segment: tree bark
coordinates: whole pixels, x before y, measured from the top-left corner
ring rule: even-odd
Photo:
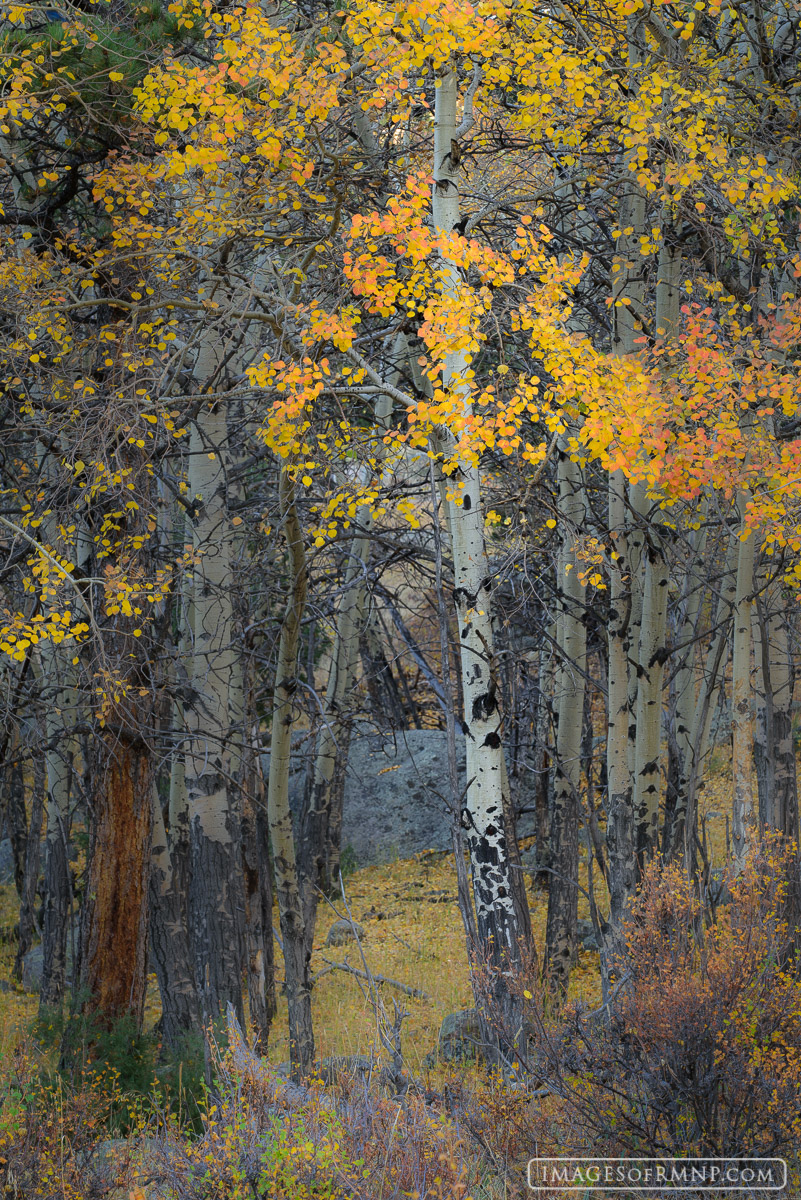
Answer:
[[[308,1074],[314,1057],[314,1044],[309,976],[309,952],[306,941],[289,796],[289,776],[293,714],[297,684],[297,658],[301,624],[306,602],[308,582],[302,531],[295,503],[295,487],[287,466],[282,466],[279,485],[279,502],[290,567],[289,596],[280,635],[275,677],[267,806],[282,936],[288,1006],[291,1066],[293,1079],[297,1080]]]
[[[15,722],[10,740],[9,759],[6,768],[6,780],[5,813],[7,830],[11,843],[14,867],[14,880],[18,896],[22,897],[27,851],[28,823],[25,802],[25,788],[21,745],[18,726]]]
[[[171,775],[171,816],[169,837],[165,826],[160,799],[156,787],[152,788],[153,824],[151,867],[149,884],[150,906],[150,942],[152,959],[159,985],[162,1007],[161,1027],[164,1039],[173,1049],[178,1048],[189,1032],[200,1028],[200,1013],[188,935],[186,873],[188,862],[188,834],[185,789],[182,803],[174,792],[183,788],[183,763],[174,757]]]
[[[479,468],[462,464],[460,503],[447,501],[454,565],[454,596],[458,621],[468,783],[462,810],[462,825],[470,855],[479,952],[484,957],[489,974],[492,1002],[506,1031],[519,1029],[520,1022],[515,999],[505,983],[504,972],[527,961],[531,930],[519,926],[520,913],[528,914],[522,875],[515,874],[510,857],[510,838],[503,798],[504,761],[491,616],[490,573],[485,544]],[[439,181],[432,190],[434,228],[449,235],[460,220],[459,188],[455,178],[458,167],[451,158],[451,147],[456,138],[457,73],[449,70],[440,80],[435,95],[434,178]],[[469,415],[471,402],[466,349],[445,354],[441,386],[452,393],[463,412]],[[455,295],[460,285],[457,267],[445,261],[443,288]],[[522,901],[515,902],[515,889],[523,890]]]
[[[63,652],[44,640],[40,646],[42,679],[56,685],[47,702],[45,721],[46,826],[43,917],[42,928],[43,970],[40,994],[40,1011],[58,1007],[63,1000],[66,983],[66,956],[72,895],[69,873],[68,844],[70,821],[70,798],[73,768],[73,742],[71,731],[74,724],[75,691],[72,678],[67,677],[58,688],[59,674],[65,670]]]
[[[23,959],[31,946],[36,925],[35,908],[41,861],[41,836],[45,802],[45,784],[44,761],[41,755],[37,755],[34,760],[33,783],[30,823],[27,840],[25,869],[20,897],[19,939],[13,972],[15,979],[22,980]]]
[[[634,807],[637,821],[636,842],[638,877],[642,876],[646,864],[658,847],[658,826],[661,783],[662,683],[666,630],[668,571],[659,535],[653,530],[647,544],[639,650],[637,663],[639,676],[635,714],[636,736],[634,794]]]
[[[245,895],[245,919],[249,1012],[251,1027],[255,1036],[255,1049],[262,1054],[267,1054],[271,1024],[276,1014],[272,921],[272,880],[269,858],[269,841],[265,821],[258,808],[264,804],[263,783],[257,762],[252,754],[249,776],[243,797],[242,839]]]
[[[125,717],[117,730],[107,725],[98,742],[94,773],[93,816],[93,835],[86,889],[81,917],[81,986],[88,994],[87,1006],[97,1021],[108,1029],[126,1013],[133,1017],[137,1030],[141,1030],[145,1002],[148,923],[148,896],[151,862],[154,775],[151,751],[141,736]]]
[[[243,1022],[242,990],[243,944],[243,904],[239,810],[230,787],[229,692],[237,654],[232,643],[231,564],[231,528],[227,513],[225,464],[228,432],[225,412],[218,406],[203,406],[194,419],[190,444],[189,491],[196,503],[193,531],[195,558],[192,599],[193,644],[188,697],[184,707],[187,737],[184,767],[188,803],[191,856],[189,891],[189,920],[196,981],[204,1025],[224,1018],[229,1001]],[[221,351],[212,344],[194,371],[206,382],[214,376],[214,365]]]
[[[551,849],[544,971],[562,995],[566,994],[575,953],[575,937],[578,897],[581,751],[585,688],[586,654],[586,626],[584,618],[584,588],[579,577],[579,562],[573,545],[586,518],[586,507],[580,469],[570,458],[564,440],[558,451],[558,504],[562,542],[558,562],[559,617],[557,638],[561,655],[557,675],[557,698],[558,714],[551,828]]]
[[[733,786],[732,841],[734,869],[739,873],[744,867],[755,817],[751,772],[753,745],[752,691],[751,684],[751,632],[754,583],[755,533],[743,530],[740,541],[737,567],[732,675],[732,764]],[[745,516],[745,496],[739,495],[738,510],[743,525]]]
[[[353,690],[360,638],[364,624],[364,575],[371,542],[366,535],[356,539],[345,574],[343,595],[337,615],[336,631],[326,695],[324,721],[319,734],[308,804],[304,811],[300,850],[302,873],[301,886],[305,935],[309,954],[313,944],[318,898],[321,892],[330,893],[337,882],[340,848],[342,788],[336,785],[342,781],[341,769],[346,764],[351,725],[347,709],[348,700]]]
[[[629,729],[627,632],[630,596],[626,580],[629,573],[625,510],[625,482],[621,471],[616,471],[609,479],[609,521],[612,550],[612,565],[610,571],[610,610],[607,630],[608,648],[607,814],[606,840],[609,866],[610,922],[614,935],[619,931],[625,919],[636,883],[632,778],[628,762]]]
[[[786,626],[785,603],[780,582],[776,580],[757,598],[754,607],[756,719],[754,748],[758,789],[760,831],[763,837],[767,831],[774,831],[798,844],[798,806],[796,768],[792,729],[793,671]]]

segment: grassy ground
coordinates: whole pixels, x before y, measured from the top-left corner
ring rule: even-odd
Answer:
[[[387,986],[385,995],[398,997],[410,1014],[404,1025],[404,1049],[411,1071],[420,1072],[424,1056],[435,1046],[440,1023],[446,1014],[472,1005],[463,931],[457,904],[455,874],[449,855],[430,852],[405,860],[355,871],[346,881],[346,893],[353,916],[364,928],[363,948],[370,970],[426,992],[427,999],[409,997]],[[364,987],[357,979],[337,970],[319,979],[312,995],[318,1056],[368,1053],[375,1042],[375,1020]],[[16,945],[11,940],[0,943],[0,1056],[6,1057],[22,1029],[30,1025],[37,1012],[38,995],[24,991],[11,977]],[[726,813],[730,806],[730,775],[724,755],[715,758],[700,808],[706,824],[710,858],[715,867],[725,863]],[[340,902],[334,911],[324,906],[320,911],[312,970],[319,973],[331,962],[348,962],[360,969],[362,965],[356,944],[327,948],[323,945],[331,923],[345,913]],[[571,984],[571,996],[593,1006],[601,1001],[598,954],[580,949]],[[528,889],[536,946],[542,952],[547,905],[547,890],[530,882]],[[279,1063],[289,1058],[285,1003],[281,999],[270,1045],[270,1060]],[[13,886],[0,888],[0,930],[11,930],[17,919],[17,897]],[[155,977],[150,977],[146,1009],[146,1027],[152,1027],[161,1014]],[[582,855],[582,892],[579,899],[579,918],[588,918],[586,855]],[[605,911],[606,899],[597,868],[594,873],[599,909]],[[278,977],[283,973],[280,950],[276,947]]]

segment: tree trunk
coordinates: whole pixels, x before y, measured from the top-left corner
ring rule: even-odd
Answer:
[[[184,767],[188,803],[191,858],[189,889],[189,924],[196,979],[204,1026],[225,1016],[227,1002],[233,1004],[241,1023],[243,1019],[242,994],[243,940],[243,903],[239,813],[235,795],[229,788],[231,759],[230,746],[229,690],[237,656],[232,641],[231,566],[231,528],[227,513],[225,464],[228,431],[225,413],[220,407],[201,407],[193,425],[190,446],[189,493],[197,499],[193,528],[195,559],[192,600],[192,630],[194,637],[190,673],[190,695],[184,705],[187,739]],[[214,377],[214,364],[221,351],[212,344],[194,372],[206,382]]]
[[[274,875],[282,933],[289,1021],[290,1053],[293,1078],[297,1080],[309,1073],[314,1055],[314,1045],[309,978],[309,953],[306,942],[289,797],[289,776],[293,714],[297,684],[297,660],[301,623],[306,602],[308,581],[302,532],[295,504],[294,481],[285,465],[281,471],[279,490],[281,517],[288,550],[290,570],[289,597],[280,635],[273,704],[268,794],[268,815],[274,862]]]
[[[43,680],[57,684],[47,701],[45,722],[46,734],[45,761],[46,789],[46,824],[42,942],[43,952],[43,970],[40,994],[40,1011],[58,1007],[63,999],[66,983],[66,955],[72,895],[69,873],[68,846],[70,819],[70,797],[73,768],[73,749],[71,729],[74,719],[75,692],[72,679],[68,679],[58,688],[59,672],[64,669],[63,654],[46,640],[40,646]]]
[[[21,745],[18,726],[15,722],[10,740],[9,759],[6,769],[6,795],[5,811],[7,831],[11,842],[14,868],[14,880],[18,896],[22,897],[27,851],[28,822],[25,803],[25,787]]]
[[[510,860],[510,836],[504,806],[503,789],[504,767],[496,665],[494,660],[489,567],[484,540],[480,470],[465,463],[461,468],[461,503],[447,502],[454,563],[454,596],[458,621],[468,783],[462,810],[462,824],[470,856],[479,950],[486,961],[493,1004],[506,1031],[520,1028],[516,1002],[504,979],[504,972],[526,961],[531,930],[519,928],[519,913],[528,912],[522,876],[515,873]],[[451,158],[451,148],[456,136],[457,74],[451,70],[441,78],[435,93],[434,178],[441,181],[432,188],[434,229],[449,234],[460,221],[459,188],[454,176],[458,168]],[[441,385],[454,396],[465,414],[470,412],[470,389],[466,349],[446,354]],[[443,287],[454,294],[459,286],[458,271],[445,261]],[[514,890],[523,890],[523,901],[515,902]]]
[[[200,1013],[188,934],[186,876],[188,853],[187,813],[184,790],[182,804],[175,794],[175,789],[183,789],[183,773],[181,761],[174,757],[172,765],[170,806],[171,810],[170,833],[168,838],[157,788],[153,787],[153,827],[151,868],[149,885],[150,905],[150,942],[152,959],[159,985],[162,1007],[161,1027],[164,1039],[170,1047],[177,1048],[190,1030],[197,1030],[200,1026]]]
[[[635,743],[636,729],[633,718],[637,692],[637,670],[631,670],[638,652],[642,597],[640,575],[644,530],[639,522],[632,527],[627,506],[627,485],[621,469],[609,474],[608,507],[612,564],[610,570],[610,614],[607,634],[608,712],[606,830],[609,876],[611,940],[608,953],[605,947],[602,962],[605,981],[621,948],[618,940],[636,884],[636,841],[634,803]],[[646,199],[629,166],[629,155],[624,155],[621,174],[622,188],[618,237],[612,271],[612,351],[620,356],[637,353],[644,296],[644,259],[640,254],[640,238],[646,229]],[[629,504],[634,516],[642,515],[644,504],[643,488],[630,489]],[[629,62],[633,66],[638,53],[630,41]]]
[[[558,641],[561,658],[558,665],[557,694],[558,715],[551,829],[551,849],[544,971],[564,997],[567,991],[571,967],[574,959],[578,896],[581,752],[585,689],[586,653],[586,629],[584,609],[584,588],[579,577],[579,563],[573,544],[586,519],[586,507],[580,468],[570,460],[564,441],[559,450],[558,477],[558,502],[562,543],[559,556],[557,589],[559,597]]]
[[[31,814],[27,842],[25,870],[20,898],[19,939],[13,972],[15,978],[21,981],[23,960],[31,946],[36,925],[35,908],[41,861],[41,836],[45,802],[45,784],[44,761],[41,755],[37,755],[34,760],[33,781],[33,792],[31,802]]]
[[[793,676],[781,583],[777,579],[756,600],[754,621],[756,714],[754,747],[759,801],[759,824],[762,835],[769,831],[776,831],[796,844],[798,839],[798,811],[796,767],[792,731],[792,710]]]
[[[243,797],[242,842],[245,892],[245,920],[248,988],[250,1023],[255,1036],[255,1049],[262,1054],[267,1053],[271,1025],[276,1013],[272,923],[272,882],[269,859],[269,842],[265,821],[259,810],[263,803],[263,779],[253,754],[249,776]]]
[[[646,864],[658,847],[658,826],[661,783],[662,685],[666,628],[668,578],[667,564],[658,534],[653,531],[647,544],[639,650],[637,663],[639,676],[635,714],[636,738],[634,790],[634,806],[637,824],[636,835],[637,868],[640,878]]]
[[[145,1002],[148,923],[148,894],[150,877],[154,779],[152,755],[140,733],[127,719],[116,730],[107,725],[99,740],[94,774],[93,815],[93,837],[85,898],[81,918],[81,980],[90,1012],[107,1029],[123,1015],[132,1014],[137,1030],[141,1030]]]
[[[360,637],[364,624],[364,573],[370,546],[369,538],[365,536],[356,539],[345,574],[343,595],[337,616],[336,631],[326,695],[324,721],[319,734],[308,804],[304,811],[301,841],[302,893],[305,936],[309,955],[313,944],[318,898],[321,892],[330,893],[337,881],[340,846],[342,788],[337,788],[347,756],[351,727],[348,712],[348,702],[354,687]]]
[[[751,682],[751,634],[754,582],[755,534],[751,532],[741,537],[737,565],[732,681],[732,764],[733,786],[732,841],[735,870],[739,873],[744,867],[755,816],[751,775],[753,744],[752,693]],[[738,497],[738,509],[742,523],[745,515],[745,496]]]

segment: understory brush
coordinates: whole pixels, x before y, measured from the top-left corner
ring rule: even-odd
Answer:
[[[741,875],[728,879],[729,899],[712,913],[704,911],[695,888],[681,869],[654,861],[632,906],[625,947],[617,962],[618,980],[605,1007],[590,1013],[576,1004],[555,1011],[542,987],[525,983],[526,1017],[531,1036],[524,1064],[528,1080],[540,1094],[552,1097],[562,1145],[600,1155],[755,1157],[793,1155],[801,1140],[801,969],[788,918],[788,881],[797,869],[792,851],[777,843],[768,851],[752,856]]]
[[[441,1064],[420,1079],[376,1061],[372,1073],[351,1076],[343,1069],[329,1087],[313,1080],[297,1086],[249,1049],[234,1019],[224,1050],[210,1040],[214,1070],[211,1090],[204,1085],[204,1047],[199,1040],[171,1059],[124,1021],[108,1032],[93,1027],[89,1018],[47,1019],[7,1057],[0,1080],[0,1180],[6,1195],[47,1200],[99,1200],[115,1187],[132,1200],[339,1200],[497,1200],[526,1193],[526,1161],[535,1156],[579,1154],[650,1157],[785,1157],[796,1184],[801,1140],[801,979],[791,910],[795,863],[792,853],[777,843],[719,889],[717,908],[708,911],[694,886],[677,867],[652,863],[635,898],[607,1006],[597,1009],[558,1003],[537,978],[516,981],[527,1036],[518,1061],[505,1075],[480,1064]],[[389,1084],[404,1079],[398,1095]]]

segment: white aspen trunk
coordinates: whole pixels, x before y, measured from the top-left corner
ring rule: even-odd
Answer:
[[[67,939],[70,931],[72,894],[69,870],[68,843],[71,821],[70,803],[75,759],[77,755],[75,731],[79,719],[78,672],[72,662],[76,649],[69,642],[58,645],[44,638],[37,649],[41,684],[45,689],[45,770],[46,784],[45,803],[46,829],[44,875],[44,907],[42,923],[43,969],[40,993],[40,1010],[58,1007],[63,1000],[66,983]],[[59,467],[49,452],[41,446],[40,456],[43,475],[52,486],[58,481]],[[57,521],[51,513],[43,524],[46,540],[52,548],[58,549],[59,534]]]
[[[481,951],[495,968],[521,961],[521,932],[518,927],[513,892],[516,884],[511,866],[503,800],[503,748],[493,649],[489,566],[485,547],[480,470],[465,464],[460,473],[460,503],[447,503],[454,562],[454,591],[460,639],[461,673],[465,720],[467,788],[462,813],[462,824],[470,855],[477,928]],[[450,147],[455,137],[458,90],[456,71],[449,71],[438,83],[435,102],[433,216],[435,229],[449,234],[460,220],[459,192]],[[464,413],[470,411],[469,365],[464,351],[447,354],[441,383]],[[453,264],[443,263],[446,289],[455,294],[459,287],[459,275]]]
[[[751,761],[753,742],[752,694],[751,681],[751,632],[754,583],[755,535],[752,531],[740,540],[737,567],[732,672],[732,770],[733,782],[732,851],[735,870],[739,873],[743,868],[751,839],[754,820],[754,801],[751,774]],[[745,514],[745,497],[741,494],[738,498],[737,507],[742,522]]]
[[[289,774],[297,672],[297,656],[301,624],[307,596],[307,572],[302,532],[295,504],[295,485],[286,468],[282,467],[279,485],[279,503],[289,559],[289,594],[280,636],[274,690],[267,806],[274,865],[274,876],[282,933],[289,1021],[290,1051],[293,1078],[298,1079],[309,1073],[314,1055],[314,1046],[309,979],[309,951],[305,940],[303,908],[299,885],[292,818],[289,802]]]
[[[754,660],[754,688],[756,696],[756,709],[754,753],[756,763],[759,804],[759,823],[761,835],[773,830],[797,843],[798,830],[796,769],[792,730],[793,675],[785,615],[786,604],[780,580],[773,580],[756,599],[753,612]]]
[[[639,874],[658,846],[658,824],[661,781],[662,685],[665,646],[668,582],[668,570],[658,535],[653,532],[647,545],[638,662],[639,677],[635,714],[636,733],[635,752],[634,807],[637,823],[636,851]]]
[[[166,1043],[176,1049],[189,1031],[198,1027],[200,1015],[189,943],[186,898],[189,843],[187,798],[183,775],[183,759],[174,754],[171,764],[170,787],[170,836],[165,827],[158,789],[153,789],[153,825],[150,884],[150,938],[151,960],[157,976],[162,1002],[161,1028]]]
[[[619,930],[626,916],[628,904],[636,886],[632,776],[629,766],[629,695],[628,630],[630,595],[627,577],[630,573],[625,502],[625,481],[622,471],[617,471],[609,478],[609,525],[613,559],[610,571],[610,608],[607,632],[608,672],[607,793],[607,817],[606,836],[609,867],[610,921],[613,932]]]
[[[739,540],[733,536],[729,541],[722,580],[714,617],[714,624],[717,628],[706,655],[699,692],[696,700],[688,739],[690,752],[683,769],[685,774],[686,808],[682,847],[685,864],[693,868],[695,863],[698,795],[703,786],[703,776],[711,749],[710,738],[712,721],[717,708],[729,649],[730,634],[729,623],[736,601],[736,576],[739,553]]]
[[[553,724],[552,715],[555,692],[556,659],[554,647],[556,643],[556,622],[548,628],[546,645],[539,651],[538,676],[538,702],[536,732],[537,774],[536,787],[536,841],[538,866],[543,870],[547,865],[550,852],[550,799],[552,783],[552,744]]]
[[[675,699],[672,717],[672,751],[675,756],[674,772],[675,778],[669,781],[675,790],[667,816],[663,847],[666,857],[671,857],[682,852],[687,808],[687,786],[693,758],[692,735],[696,701],[696,645],[703,592],[702,576],[707,542],[706,531],[702,531],[696,543],[691,538],[692,554],[685,580],[682,617],[678,635],[680,654],[673,681]]]
[[[195,418],[190,438],[189,493],[194,503],[193,535],[192,624],[193,643],[189,677],[189,698],[185,704],[186,744],[184,767],[190,824],[191,872],[189,891],[190,935],[194,952],[196,981],[205,1023],[223,1016],[230,1001],[243,1021],[241,981],[243,954],[239,813],[230,793],[230,689],[237,658],[232,642],[231,566],[232,532],[227,512],[226,471],[228,431],[225,412],[220,406],[202,405]],[[222,348],[213,332],[205,338],[195,365],[195,375],[205,386],[214,379],[222,358]]]
[[[787,627],[787,602],[780,579],[775,579],[756,599],[754,626],[756,713],[754,754],[758,789],[760,839],[768,844],[778,835],[786,858],[782,860],[785,871],[786,891],[783,907],[783,917],[797,942],[801,911],[801,878],[799,874],[799,827],[797,774],[792,722],[793,674]]]
[[[638,653],[642,602],[642,585],[640,577],[644,531],[637,523],[632,526],[626,500],[636,516],[644,511],[645,501],[643,485],[628,489],[622,470],[610,474],[608,486],[609,529],[613,559],[610,571],[610,615],[607,646],[608,658],[607,827],[606,833],[609,867],[611,954],[614,959],[621,948],[617,943],[636,881],[634,797],[635,729],[633,717],[637,691],[637,672],[633,667]],[[612,352],[622,356],[638,352],[639,320],[644,300],[643,263],[639,250],[641,234],[645,232],[646,208],[643,192],[628,168],[628,157],[624,155],[618,238],[612,270]],[[605,979],[613,964],[605,955],[603,965]],[[630,46],[629,57],[632,64],[637,55]]]
[[[628,557],[628,621],[624,642],[626,660],[629,665],[628,678],[628,730],[627,759],[629,771],[632,778],[632,803],[634,807],[635,837],[636,843],[636,800],[634,794],[636,789],[637,741],[638,734],[636,716],[639,684],[642,673],[641,648],[641,635],[645,589],[646,557],[646,525],[647,502],[644,483],[628,487],[629,526],[627,539]]]
[[[578,893],[581,751],[586,669],[586,626],[584,618],[584,588],[579,577],[579,563],[575,550],[575,540],[586,519],[586,505],[580,469],[570,458],[564,438],[558,452],[558,502],[562,543],[559,559],[557,639],[560,653],[557,676],[557,709],[558,713],[552,818],[548,909],[546,931],[545,970],[562,995],[566,994],[575,950]]]

